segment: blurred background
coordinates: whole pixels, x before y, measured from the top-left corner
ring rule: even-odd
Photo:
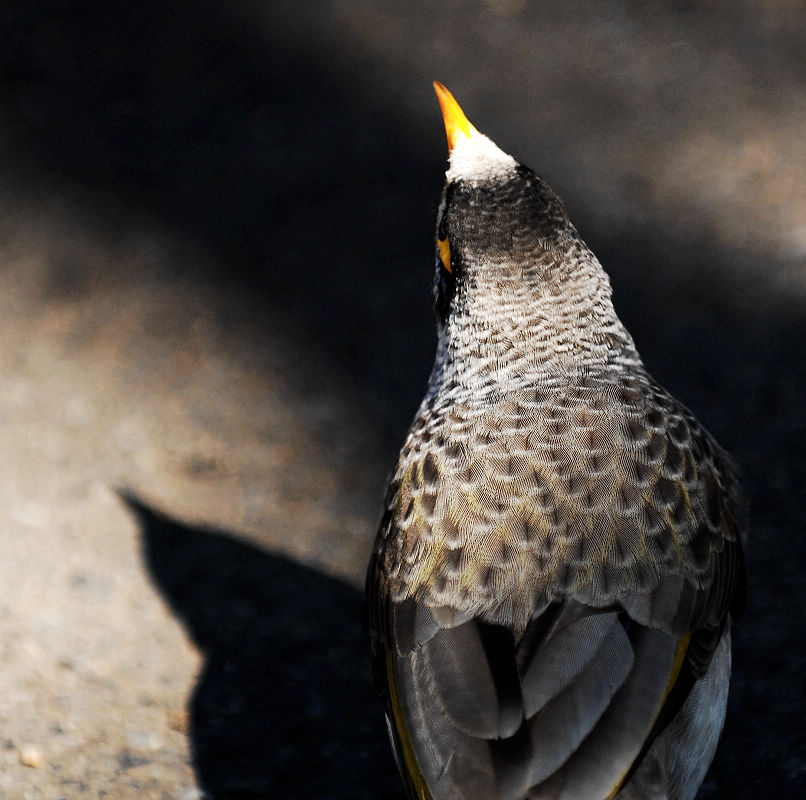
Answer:
[[[806,8],[798,0],[638,2],[564,0],[252,2],[29,2],[0,5],[0,751],[0,797],[16,798],[402,798],[370,678],[360,622],[363,577],[388,473],[425,386],[436,338],[430,303],[434,219],[446,163],[445,133],[430,82],[438,78],[452,90],[475,125],[550,182],[613,279],[616,305],[651,371],[697,414],[743,467],[750,506],[749,611],[735,629],[734,678],[726,733],[700,798],[793,798],[806,792],[803,487],[806,476],[806,333]]]

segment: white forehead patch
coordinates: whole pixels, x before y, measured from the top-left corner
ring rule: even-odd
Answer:
[[[459,135],[456,139],[450,154],[449,165],[446,175],[447,181],[465,180],[469,181],[486,179],[506,174],[515,169],[517,163],[513,157],[505,153],[489,138],[471,127],[470,136]]]

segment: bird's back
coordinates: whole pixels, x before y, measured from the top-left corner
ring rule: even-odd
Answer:
[[[729,501],[735,481],[727,460],[690,414],[644,374],[588,374],[551,379],[471,407],[447,396],[441,404],[424,404],[405,445],[389,491],[387,511],[369,581],[382,613],[375,623],[380,680],[396,698],[391,716],[428,786],[439,786],[438,798],[607,797],[617,790],[685,702],[700,707],[707,681],[689,698],[696,680],[707,674],[726,632],[725,623],[742,557]],[[699,749],[712,754],[721,726],[720,719]],[[714,676],[730,667],[725,644],[714,666]]]

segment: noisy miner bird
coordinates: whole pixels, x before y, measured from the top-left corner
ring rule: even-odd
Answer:
[[[436,82],[450,149],[450,163],[438,215],[434,299],[438,320],[438,349],[428,388],[394,470],[368,576],[368,610],[376,679],[385,697],[389,732],[410,799],[425,800],[603,800],[607,798],[693,798],[711,762],[724,721],[730,670],[730,623],[743,604],[743,557],[737,522],[740,507],[736,472],[726,454],[690,413],[648,374],[630,336],[613,309],[609,279],[570,221],[561,201],[543,181],[472,126],[450,93]]]

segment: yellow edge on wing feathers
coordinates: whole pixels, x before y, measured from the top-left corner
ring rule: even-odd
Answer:
[[[418,800],[433,800],[426,786],[418,765],[408,733],[403,715],[394,672],[394,657],[392,651],[387,649],[386,653],[387,669],[387,676],[394,722],[402,752],[403,765],[414,789]]]
[[[660,706],[653,722],[653,727],[660,714],[678,678],[690,642],[691,634],[687,633],[681,639],[678,645],[672,667],[670,671],[669,677]],[[632,763],[629,768],[618,781],[612,791],[607,796],[606,800],[612,800],[622,788],[624,783],[632,768]]]

